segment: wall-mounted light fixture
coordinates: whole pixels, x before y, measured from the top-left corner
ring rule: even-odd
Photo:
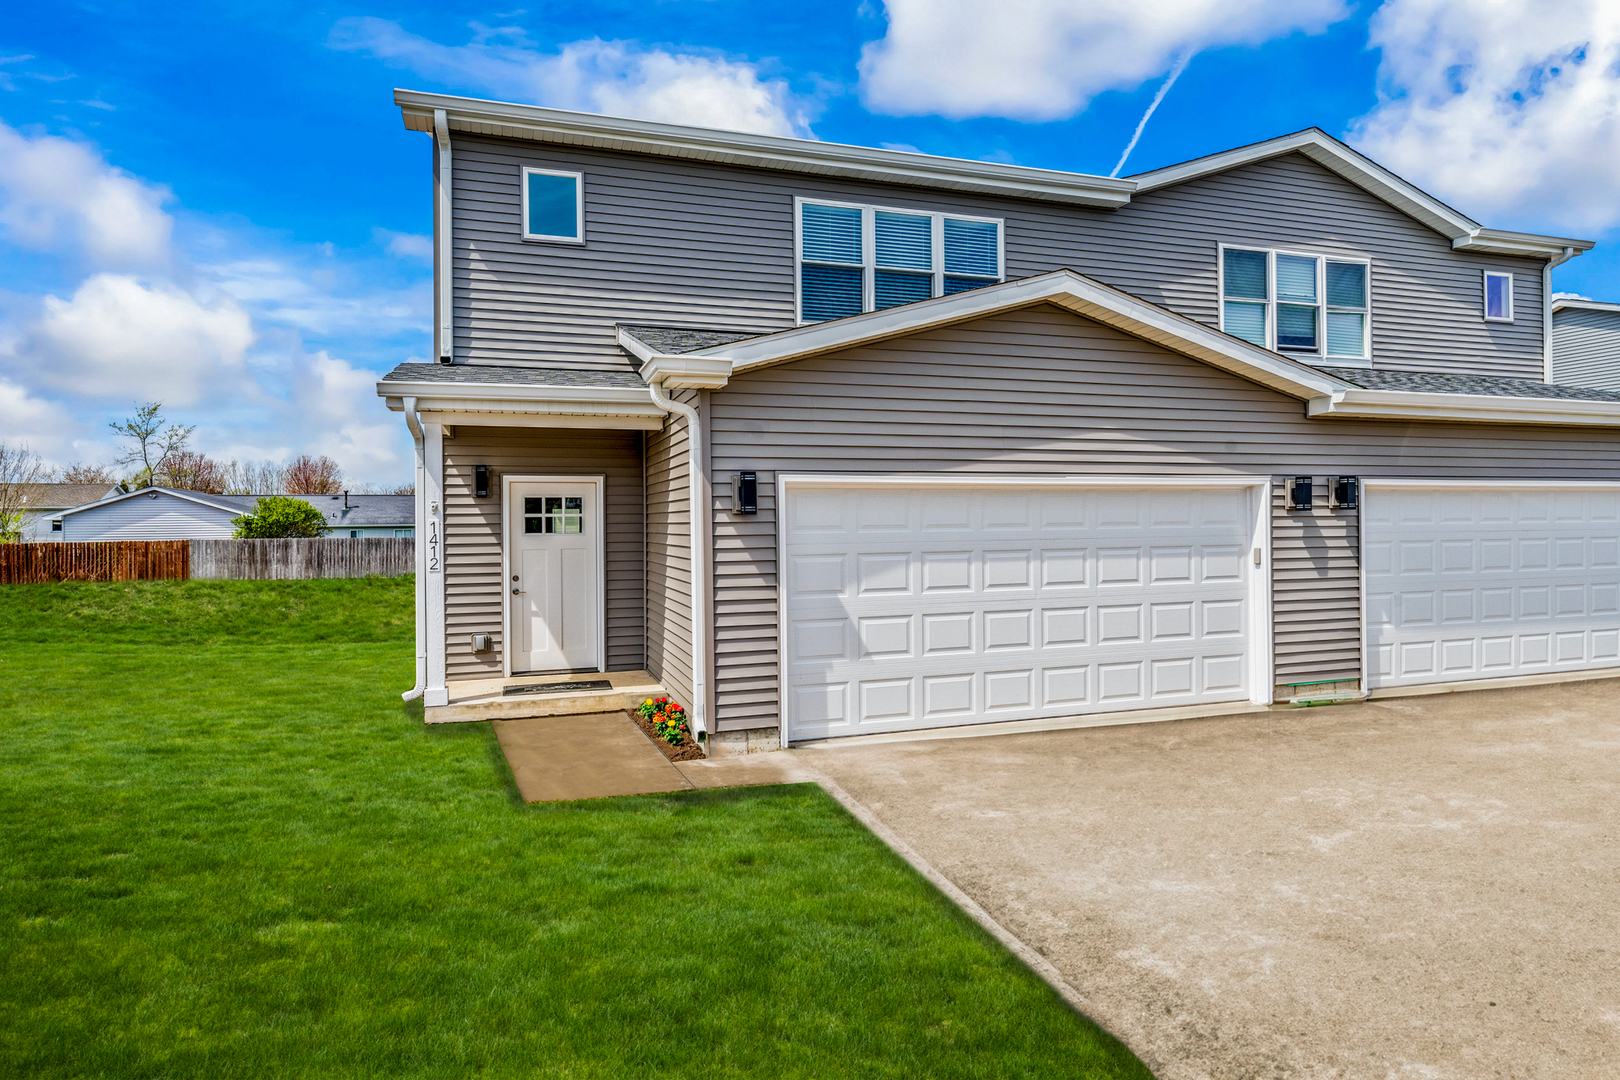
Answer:
[[[1290,485],[1290,509],[1299,510],[1311,510],[1313,501],[1313,481],[1311,476],[1295,476]]]
[[[751,471],[732,474],[733,512],[741,514],[757,514],[757,474]]]
[[[488,652],[491,648],[491,635],[487,634],[470,634],[470,647],[475,652]]]
[[[1359,483],[1356,477],[1340,477],[1334,478],[1333,491],[1333,500],[1335,508],[1339,509],[1350,510],[1356,509],[1358,505]]]
[[[489,493],[489,466],[480,464],[474,466],[474,494],[476,498],[487,498]]]

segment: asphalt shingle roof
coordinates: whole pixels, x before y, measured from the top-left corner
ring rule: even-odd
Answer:
[[[621,329],[631,334],[657,352],[669,355],[677,355],[732,343],[742,340],[762,336],[756,332],[682,327],[670,327],[631,325],[621,325]]]
[[[1579,387],[1557,385],[1533,380],[1493,376],[1392,371],[1379,369],[1324,367],[1320,370],[1334,377],[1364,389],[1416,392],[1552,399],[1620,402],[1620,393]]]
[[[506,366],[496,365],[403,363],[385,376],[383,381],[514,386],[566,386],[612,388],[641,388],[646,386],[635,372],[628,369],[608,370]]]
[[[400,526],[408,526],[414,523],[414,495],[363,495],[351,494],[347,496],[348,510],[344,509],[345,495],[332,496],[310,495],[292,496],[309,502],[323,513],[332,528]],[[245,512],[253,510],[260,495],[220,495],[188,493],[196,497]]]
[[[101,500],[117,487],[113,484],[44,483],[25,486],[23,492],[25,510],[65,509]]]

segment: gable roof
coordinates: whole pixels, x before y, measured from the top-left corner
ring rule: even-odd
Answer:
[[[1488,229],[1320,129],[1312,128],[1129,177],[1136,183],[1135,193],[1144,193],[1292,153],[1301,154],[1450,239],[1454,249],[1496,254],[1553,257],[1581,253],[1594,247],[1593,241]]]
[[[1323,372],[1144,301],[1072,270],[1064,269],[966,292],[675,354],[682,371],[697,370],[702,361],[725,361],[732,375],[747,371],[1045,303],[1051,303],[1295,397],[1306,399],[1349,386]],[[642,377],[654,382],[661,354],[631,326],[619,328],[619,342],[643,363]]]
[[[404,526],[414,524],[414,495],[342,495],[334,496],[306,495],[286,496],[309,502],[320,510],[331,528]],[[156,486],[152,486],[76,507],[52,516],[56,520],[142,496],[165,495],[236,516],[252,511],[261,495],[220,495]],[[345,498],[350,506],[344,510]]]
[[[723,387],[736,374],[1042,304],[1051,304],[1303,401],[1311,417],[1620,427],[1620,395],[1552,386],[1527,380],[1491,379],[1312,366],[1259,347],[1144,301],[1068,269],[971,291],[672,355],[660,353],[630,327],[619,327],[619,343],[641,363],[642,378],[669,388]]]
[[[1126,178],[1119,178],[824,142],[668,124],[396,88],[394,98],[407,129],[433,133],[436,113],[442,113],[449,132],[558,144],[782,171],[1110,209],[1126,206],[1135,195],[1289,153],[1301,153],[1447,237],[1458,250],[1554,259],[1591,249],[1592,241],[1487,229],[1319,129],[1313,128]]]

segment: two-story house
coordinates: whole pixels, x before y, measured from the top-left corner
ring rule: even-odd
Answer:
[[[404,124],[433,139],[437,308],[433,364],[401,364],[377,388],[415,433],[419,456],[419,680],[430,720],[468,682],[544,672],[649,671],[720,745],[754,748],[844,736],[1001,721],[1108,722],[1240,710],[1283,700],[1620,673],[1620,394],[1547,384],[1549,269],[1591,243],[1487,229],[1316,129],[1123,179],[618,119],[401,90]]]

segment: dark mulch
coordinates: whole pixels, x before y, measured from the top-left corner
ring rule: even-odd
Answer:
[[[643,717],[636,710],[629,710],[629,715],[652,741],[665,755],[672,762],[701,759],[706,756],[701,746],[694,741],[690,733],[683,735],[682,741],[676,744],[670,744],[656,733],[651,722]]]

